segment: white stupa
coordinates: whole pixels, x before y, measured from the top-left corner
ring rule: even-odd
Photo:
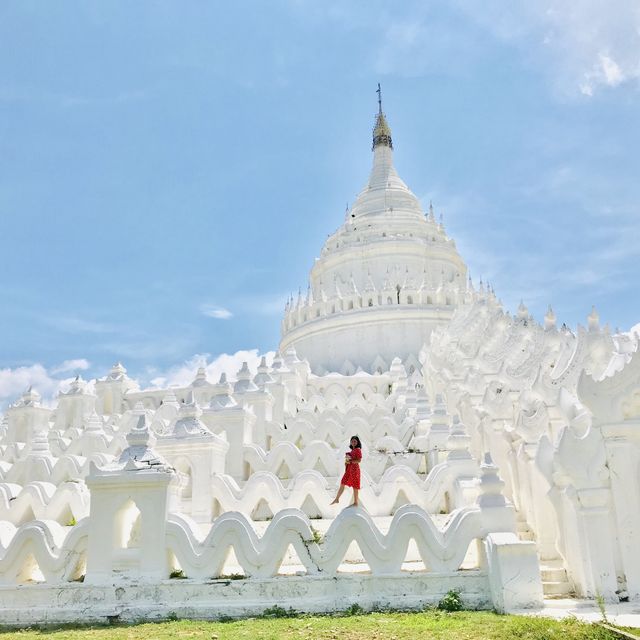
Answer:
[[[395,356],[405,360],[411,355],[417,357],[423,345],[428,343],[433,328],[448,323],[458,305],[467,298],[467,268],[456,249],[455,242],[446,235],[443,225],[437,222],[431,204],[426,215],[418,199],[398,175],[393,165],[393,144],[391,132],[380,101],[373,132],[373,164],[368,182],[346,214],[344,224],[327,239],[311,271],[307,295],[288,303],[282,325],[281,352],[294,347],[300,357],[307,359],[314,373],[333,371],[349,373],[359,369],[370,372],[386,370]]]
[[[373,133],[373,168],[368,182],[336,233],[329,237],[311,271],[308,292],[286,306],[279,352],[252,372],[247,364],[210,381],[203,366],[185,387],[141,390],[119,362],[92,386],[79,379],[48,408],[31,388],[13,403],[0,421],[0,623],[136,620],[175,615],[198,617],[258,615],[273,604],[302,611],[333,611],[350,606],[416,608],[435,603],[451,589],[458,589],[467,606],[507,611],[543,605],[543,595],[640,602],[640,359],[638,334],[612,334],[594,309],[576,331],[560,326],[551,307],[540,324],[522,302],[513,315],[504,309],[489,286],[472,287],[465,265],[430,206],[426,213],[392,166],[392,135],[380,104]],[[332,504],[343,471],[346,444],[357,433],[363,443],[361,507]]]

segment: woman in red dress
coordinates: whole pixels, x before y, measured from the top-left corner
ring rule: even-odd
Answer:
[[[345,455],[345,471],[342,477],[337,495],[331,504],[337,504],[347,485],[353,489],[353,501],[352,506],[359,506],[358,497],[360,486],[360,464],[362,457],[361,441],[357,435],[350,438],[350,450]]]

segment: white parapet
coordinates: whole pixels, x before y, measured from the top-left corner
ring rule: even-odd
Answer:
[[[543,595],[538,557],[535,544],[531,542],[520,541],[514,533],[489,533],[485,540],[485,545],[489,583],[493,605],[498,612],[505,613],[512,612],[522,609],[541,608],[543,601]]]

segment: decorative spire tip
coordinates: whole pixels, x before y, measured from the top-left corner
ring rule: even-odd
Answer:
[[[378,105],[379,109],[376,118],[376,122],[373,131],[373,150],[378,146],[386,146],[393,150],[391,131],[382,110],[381,89],[379,82],[376,92],[378,95]]]

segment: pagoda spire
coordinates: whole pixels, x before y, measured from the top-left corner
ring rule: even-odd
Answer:
[[[380,83],[378,83],[378,88],[376,92],[378,95],[378,104],[379,108],[373,132],[373,141],[372,150],[375,150],[379,146],[386,146],[393,150],[391,131],[384,114],[382,110],[381,90]]]

